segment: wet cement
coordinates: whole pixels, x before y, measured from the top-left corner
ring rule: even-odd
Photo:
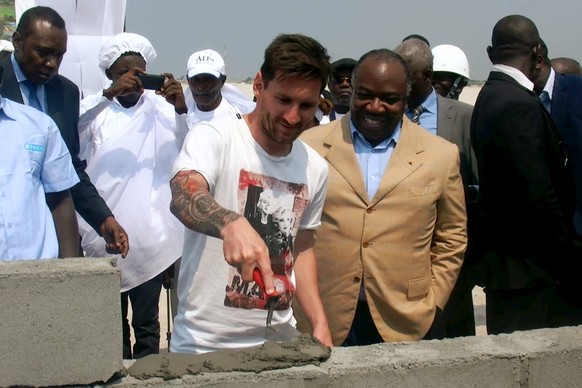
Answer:
[[[203,373],[240,371],[241,372],[256,372],[300,366],[310,364],[318,365],[329,358],[331,354],[331,349],[322,345],[318,340],[305,333],[290,341],[282,342],[268,341],[258,347],[237,350],[221,351],[197,355],[191,354],[170,353],[165,355],[151,355],[138,360],[128,369],[129,375],[141,380],[156,377],[160,377],[166,380],[177,378],[187,374],[194,375]]]

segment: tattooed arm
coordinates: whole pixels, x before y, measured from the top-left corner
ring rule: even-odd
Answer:
[[[273,293],[273,273],[271,269],[268,249],[263,240],[246,219],[236,212],[221,207],[210,194],[208,184],[203,176],[194,170],[178,172],[170,182],[172,194],[170,210],[187,228],[203,234],[222,239],[225,259],[230,265],[238,268],[244,281],[253,281],[252,273],[256,266],[262,271],[267,294]]]

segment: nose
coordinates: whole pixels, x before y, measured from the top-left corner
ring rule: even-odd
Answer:
[[[299,108],[299,106],[295,105],[294,105],[285,113],[284,118],[287,123],[292,126],[297,124],[300,122],[301,118]]]
[[[373,113],[383,113],[384,109],[384,107],[380,99],[379,98],[375,98],[371,100],[371,101],[367,106],[367,108],[368,112]]]
[[[342,78],[340,83],[337,85],[341,88],[350,88],[351,86],[351,82],[349,78],[345,77],[343,78]]]
[[[59,57],[58,57],[55,55],[49,55],[48,57],[47,55],[45,62],[45,66],[54,70],[58,69],[60,62]]]

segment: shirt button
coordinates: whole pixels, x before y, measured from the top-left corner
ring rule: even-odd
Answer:
[[[361,277],[359,276],[354,276],[353,281],[354,279],[354,283],[360,283],[361,281]]]
[[[369,244],[368,242],[364,242],[362,246],[365,248],[366,248],[370,245]]]
[[[370,208],[366,210],[367,215],[368,214],[371,214],[373,211],[374,210]]]

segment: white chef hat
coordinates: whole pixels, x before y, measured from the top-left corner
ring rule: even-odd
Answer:
[[[140,35],[133,33],[127,33],[123,32],[112,37],[105,41],[99,53],[99,66],[105,70],[110,68],[121,55],[128,52],[136,52],[140,54],[148,64],[156,58],[157,55],[155,50],[148,39]]]

